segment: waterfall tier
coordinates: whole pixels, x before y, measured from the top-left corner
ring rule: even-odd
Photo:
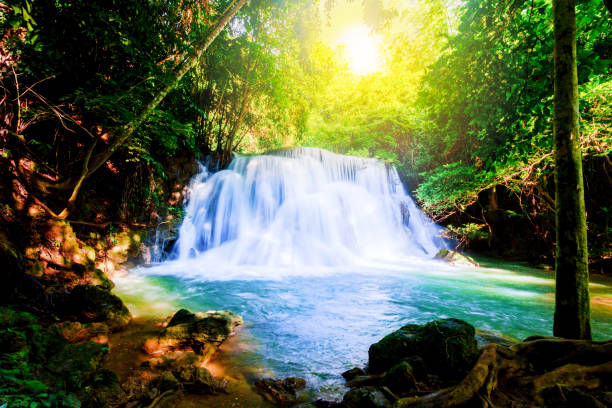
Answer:
[[[359,260],[385,260],[405,256],[433,256],[440,246],[439,228],[420,211],[405,190],[395,169],[378,160],[339,155],[323,150],[311,148],[296,148],[249,156],[237,155],[228,168],[210,175],[205,168],[192,180],[189,199],[174,251],[179,261],[200,257],[230,265],[293,266],[324,266],[349,265]]]

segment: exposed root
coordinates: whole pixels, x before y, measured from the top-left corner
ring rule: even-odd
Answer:
[[[506,406],[511,401],[537,402],[539,406],[544,404],[543,391],[556,386],[573,387],[589,390],[596,390],[612,383],[612,341],[599,342],[570,340],[545,339],[521,343],[511,347],[494,344],[488,345],[482,349],[479,359],[473,368],[459,384],[424,396],[403,398],[397,401],[396,407],[418,407],[423,408],[432,407],[458,407],[476,400],[482,407],[493,407]]]

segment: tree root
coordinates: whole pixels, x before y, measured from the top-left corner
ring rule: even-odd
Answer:
[[[483,348],[475,365],[465,378],[457,385],[424,396],[401,398],[396,403],[396,408],[417,407],[421,408],[436,407],[459,407],[474,401],[484,407],[497,407],[511,405],[517,401],[524,401],[526,405],[536,403],[541,406],[544,402],[543,391],[556,386],[575,387],[590,390],[596,390],[612,383],[612,340],[602,342],[571,340],[543,339],[521,343],[511,347],[507,347],[495,344],[490,344]]]

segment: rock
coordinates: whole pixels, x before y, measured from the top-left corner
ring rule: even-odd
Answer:
[[[60,334],[70,343],[77,343],[92,339],[97,342],[105,344],[108,343],[108,336],[110,332],[110,328],[104,323],[99,323],[99,322],[87,324],[83,324],[79,322],[67,321],[55,324]]]
[[[317,399],[311,403],[312,406],[316,408],[342,408],[342,404],[340,402],[324,400],[325,399]]]
[[[452,264],[457,265],[476,267],[480,265],[475,260],[468,256],[455,251],[442,248],[435,256],[436,259],[440,259]]]
[[[402,361],[391,368],[385,375],[383,379],[383,384],[396,394],[401,395],[409,394],[419,390],[418,384],[413,373],[412,367],[407,361]]]
[[[347,381],[352,381],[355,377],[360,376],[364,376],[367,374],[362,369],[358,367],[353,368],[346,371],[341,374],[343,378]]]
[[[138,401],[145,399],[150,400],[149,395],[149,385],[151,381],[151,378],[140,375],[134,375],[127,378],[121,385],[122,388],[126,393],[129,400]],[[152,397],[155,398],[156,394]]]
[[[169,318],[168,324],[166,322],[166,327],[170,326],[174,326],[186,323],[194,323],[197,319],[197,315],[191,312],[186,309],[181,309]]]
[[[174,390],[179,388],[180,383],[171,371],[164,371],[158,376],[154,382],[157,388],[162,392],[169,390]]]
[[[369,353],[369,370],[373,373],[381,373],[392,367],[401,360],[417,356],[423,359],[427,372],[451,379],[461,378],[473,365],[478,355],[478,351],[474,328],[470,324],[458,319],[451,318],[429,322],[424,325],[409,324],[386,336],[378,342],[370,346]]]
[[[261,379],[255,382],[254,385],[257,391],[269,400],[274,403],[282,405],[289,405],[295,402],[297,398],[297,391],[305,387],[307,382],[303,379],[294,377],[289,377],[281,380],[275,379]]]
[[[131,320],[131,314],[120,298],[112,294],[109,290],[93,285],[79,285],[74,287],[70,295],[69,300],[70,310],[66,312],[76,315],[77,320],[85,322],[105,322],[112,331],[119,330],[128,325]]]
[[[376,374],[374,375],[370,375],[358,376],[354,377],[351,381],[347,382],[346,386],[350,388],[355,388],[367,386],[377,386],[382,385],[382,381],[384,377],[384,374]]]
[[[193,370],[192,379],[193,377],[192,383],[186,383],[185,386],[191,392],[199,394],[213,394],[225,391],[228,383],[223,379],[213,377],[207,369],[203,367],[197,367]]]
[[[346,408],[391,408],[392,404],[382,391],[376,387],[369,387],[356,388],[349,391],[344,395],[342,402],[342,406]]]
[[[143,349],[147,354],[163,353],[176,350],[192,350],[196,353],[206,357],[214,353],[220,344],[234,331],[236,327],[242,324],[242,318],[229,311],[215,311],[194,314],[182,308],[170,320],[167,327],[163,329],[157,337],[146,339]]]
[[[58,377],[70,386],[76,388],[81,388],[83,384],[93,378],[93,374],[101,367],[104,358],[108,350],[108,347],[99,343],[89,341],[79,344],[67,344],[61,351],[50,358],[45,367],[56,383]]]
[[[96,372],[91,386],[84,389],[81,393],[82,408],[103,408],[114,407],[123,404],[127,399],[127,395],[120,385],[117,374],[111,370],[101,369]]]
[[[175,373],[175,374],[183,369],[192,369],[196,366],[200,366],[204,360],[202,356],[194,353],[193,351],[175,351],[145,361],[140,365],[143,367],[158,370],[170,370]]]
[[[140,370],[136,372],[133,379],[124,385],[136,398],[147,399],[149,394],[155,393],[154,389],[162,393],[169,390],[175,390],[182,387],[189,392],[197,394],[213,394],[225,391],[228,383],[223,379],[213,377],[207,369],[200,366],[204,360],[202,356],[190,351],[176,351],[146,361],[141,364]],[[138,378],[154,378],[150,383],[138,381]]]

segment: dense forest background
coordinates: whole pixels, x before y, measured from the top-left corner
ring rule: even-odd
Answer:
[[[0,4],[1,153],[3,224],[24,223],[24,217],[45,217],[69,207],[68,219],[75,228],[114,228],[119,224],[151,226],[182,215],[179,187],[193,172],[194,159],[208,157],[212,166],[220,169],[231,160],[232,152],[251,153],[292,146],[322,147],[340,153],[379,158],[398,168],[406,184],[433,219],[448,226],[448,235],[470,249],[551,265],[554,246],[554,198],[552,144],[553,48],[551,2],[544,0],[492,1],[470,0],[460,3],[437,0],[430,1],[368,0],[361,3],[364,21],[381,44],[381,69],[363,76],[352,72],[342,50],[324,36],[335,11],[344,2],[250,1],[143,123],[115,150],[110,150],[118,130],[132,122],[197,48],[198,43],[232,2],[186,0],[120,1],[61,0],[19,0]],[[610,242],[612,205],[612,107],[612,18],[603,1],[579,1],[577,8],[581,130],[590,252],[593,273],[609,268],[612,257]],[[87,169],[92,159],[112,154],[99,169]]]

